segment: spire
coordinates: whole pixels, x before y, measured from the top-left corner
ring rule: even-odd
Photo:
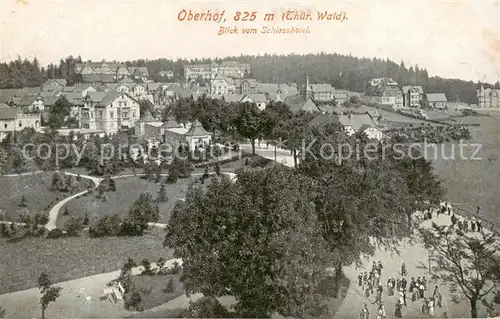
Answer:
[[[306,79],[306,83],[305,94],[305,98],[308,99],[311,95],[310,89],[309,78],[307,74]]]

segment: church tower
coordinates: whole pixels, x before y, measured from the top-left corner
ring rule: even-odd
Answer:
[[[309,77],[307,75],[306,79],[305,96],[306,99],[311,98],[312,98],[312,94],[310,85],[309,81]]]

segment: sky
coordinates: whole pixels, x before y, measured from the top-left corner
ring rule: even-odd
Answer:
[[[224,57],[243,54],[338,53],[362,57],[388,58],[398,63],[403,60],[406,66],[415,65],[428,70],[429,75],[493,83],[500,79],[500,1],[468,0],[443,1],[427,0],[398,0],[304,1],[300,2],[264,0],[230,1],[120,0],[0,0],[0,61],[5,62],[21,57],[37,58],[44,65],[70,55],[80,55],[85,60],[124,60],[164,58]],[[198,21],[178,21],[178,14],[183,9],[197,13],[225,11],[226,22]],[[256,28],[260,31],[263,26],[274,27],[309,27],[310,34],[242,34],[242,28]],[[281,21],[281,14],[290,10],[311,12],[313,21]],[[347,21],[317,21],[317,11],[345,12]],[[256,11],[256,18],[253,22],[232,21],[236,11]],[[216,35],[221,26],[238,28],[239,34]],[[275,13],[275,21],[263,21],[265,13]]]

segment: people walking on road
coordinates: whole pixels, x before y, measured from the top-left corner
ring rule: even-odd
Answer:
[[[395,310],[394,314],[396,318],[402,318],[402,304],[400,300],[398,300],[395,306]]]
[[[366,303],[364,303],[360,313],[360,319],[370,319],[370,313],[368,307]]]
[[[367,297],[367,299],[370,295],[370,290],[369,283],[367,280],[364,284],[363,288],[365,297]]]
[[[434,317],[435,314],[434,303],[433,299],[431,298],[428,303],[428,314],[432,317]]]
[[[392,277],[390,278],[389,279],[387,283],[387,291],[389,296],[395,295],[394,294],[394,286],[393,279]]]
[[[419,297],[420,299],[425,298],[424,294],[425,292],[424,285],[421,283],[419,287]]]
[[[362,285],[363,279],[363,275],[361,272],[358,276],[358,286],[361,287]]]
[[[482,230],[482,223],[479,219],[477,222],[477,228],[478,232],[481,232]]]
[[[427,290],[427,281],[424,275],[422,278],[422,285],[424,286],[424,290]]]
[[[404,278],[402,278],[401,283],[401,287],[406,293],[407,284],[407,280],[404,276]]]
[[[414,302],[418,299],[419,295],[417,289],[413,289],[412,292],[412,302]]]
[[[406,277],[408,275],[407,272],[405,263],[403,262],[401,266],[401,276]]]
[[[451,222],[453,227],[455,227],[455,226],[457,223],[457,219],[455,215],[453,214],[451,214],[451,218],[450,216]]]
[[[435,285],[433,292],[432,298],[435,298],[436,295],[439,291],[438,285]]]
[[[477,213],[478,217],[480,213],[480,208],[481,207],[477,206]]]
[[[382,261],[378,261],[377,270],[380,277],[382,273],[383,266],[381,262]]]
[[[382,282],[379,282],[377,289],[377,294],[381,300],[382,297],[382,295],[383,289]]]
[[[382,302],[379,306],[377,313],[377,319],[386,319],[386,313],[385,308]]]
[[[476,228],[477,222],[475,218],[473,218],[471,222],[471,231],[474,232],[476,231]]]
[[[464,218],[463,225],[464,232],[468,232],[469,230],[469,222],[466,218],[465,220]]]
[[[422,312],[422,314],[427,315],[429,314],[429,306],[427,300],[424,299],[421,310]]]
[[[396,291],[399,291],[401,288],[401,279],[399,277],[396,279],[396,283],[395,287]]]

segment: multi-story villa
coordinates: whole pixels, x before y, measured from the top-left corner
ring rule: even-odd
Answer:
[[[421,86],[403,86],[404,102],[404,106],[407,107],[420,107],[421,105],[421,101],[423,100],[424,96],[423,90]]]
[[[26,114],[19,110],[4,103],[0,103],[0,141],[4,139],[7,135],[9,133],[20,131],[26,128],[31,128],[38,129],[41,124],[41,113],[32,113]]]
[[[394,109],[398,109],[403,107],[403,92],[396,82],[390,78],[385,77],[381,78],[376,78],[367,83],[366,88],[364,94],[365,97],[370,98],[373,102],[382,104],[391,105]]]
[[[484,108],[488,108],[492,107],[496,108],[500,107],[500,89],[496,89],[486,88],[486,90],[482,84],[479,90],[478,88],[477,90],[478,106]]]
[[[120,129],[122,129],[134,127],[134,123],[140,118],[140,109],[138,100],[127,93],[113,90],[109,92],[90,92],[83,98],[84,106],[80,108],[79,121],[79,128],[89,129],[102,130],[106,133],[111,134],[115,133]]]

